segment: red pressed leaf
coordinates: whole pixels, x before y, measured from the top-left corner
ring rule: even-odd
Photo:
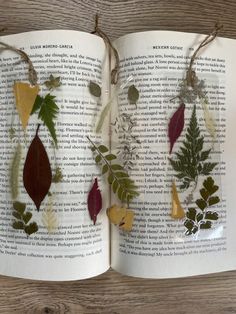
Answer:
[[[50,164],[47,153],[45,149],[43,144],[38,136],[39,126],[38,127],[35,136],[29,148],[26,158],[23,171],[23,178],[24,186],[28,194],[31,198],[35,204],[38,211],[39,211],[41,203],[47,194],[49,190],[51,184],[52,178],[52,174]]]
[[[102,198],[100,190],[98,188],[98,184],[97,179],[96,177],[93,186],[88,195],[87,203],[88,205],[88,209],[91,219],[92,221],[93,219],[94,225],[95,225],[97,217],[102,208]]]
[[[182,131],[184,126],[184,118],[185,104],[183,103],[182,102],[171,118],[169,124],[168,129],[168,133],[170,144],[170,149],[169,153],[171,154],[173,147],[175,143],[181,134]]]

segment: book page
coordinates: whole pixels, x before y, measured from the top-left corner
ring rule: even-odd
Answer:
[[[203,103],[196,99],[196,116],[199,129],[203,137],[205,150],[211,150],[209,161],[217,164],[210,174],[199,178],[197,185],[181,194],[180,187],[180,179],[176,178],[175,173],[170,164],[169,158],[176,159],[186,135],[188,125],[193,114],[194,101],[185,102],[185,125],[181,135],[175,144],[170,155],[170,144],[168,138],[168,126],[170,119],[181,103],[176,97],[185,76],[185,72],[193,52],[204,39],[204,35],[156,31],[126,35],[115,42],[120,56],[120,83],[128,86],[119,92],[118,109],[113,115],[130,114],[137,124],[133,129],[133,136],[139,139],[141,144],[136,147],[136,157],[132,160],[135,166],[129,173],[139,187],[140,196],[132,201],[129,207],[135,211],[135,217],[132,232],[124,233],[113,226],[111,238],[112,245],[111,264],[115,270],[128,275],[152,278],[162,278],[188,276],[235,269],[236,261],[234,240],[235,210],[236,196],[233,189],[236,175],[235,161],[236,157],[236,149],[232,139],[236,129],[235,123],[236,109],[235,105],[236,93],[233,84],[236,65],[233,53],[236,47],[236,41],[228,39],[218,38],[206,48],[202,50],[194,65],[198,78],[204,82],[207,100],[207,112]],[[202,218],[201,210],[196,206],[196,201],[201,198],[200,192],[205,180],[210,176],[215,179],[215,183],[219,188],[215,194],[219,197],[220,202],[212,207],[214,221],[206,223],[205,228],[199,225]],[[188,216],[182,219],[175,219],[171,218],[172,196],[172,183],[174,178],[181,206],[186,213],[197,208],[198,217],[194,216],[196,229],[189,229],[189,223]],[[127,88],[133,84],[138,89],[140,95],[135,108],[127,99]],[[212,138],[210,129],[205,122],[205,114],[210,112],[213,118],[215,130]],[[113,140],[114,147],[117,140]]]
[[[106,271],[109,267],[109,230],[105,211],[99,215],[95,226],[90,218],[87,206],[88,193],[92,187],[95,178],[98,178],[99,187],[103,196],[103,207],[106,208],[106,198],[107,192],[99,177],[99,170],[95,165],[89,142],[86,135],[95,141],[100,139],[94,136],[95,121],[101,108],[101,101],[89,93],[89,82],[92,81],[102,86],[105,96],[108,89],[107,83],[102,81],[102,72],[106,71],[106,55],[103,40],[96,36],[76,31],[59,31],[39,31],[1,37],[1,41],[13,46],[24,50],[30,57],[38,74],[38,80],[41,89],[39,93],[43,98],[49,92],[43,82],[48,81],[50,74],[61,79],[61,86],[50,93],[55,97],[56,104],[59,108],[59,113],[55,122],[55,128],[58,141],[58,149],[54,149],[49,131],[36,114],[31,115],[25,134],[22,129],[16,107],[13,92],[13,85],[15,81],[28,82],[27,65],[13,52],[5,51],[0,54],[0,75],[1,79],[0,94],[0,144],[1,148],[0,169],[1,190],[0,207],[0,222],[1,226],[0,243],[0,274],[33,279],[48,280],[70,280],[81,279],[94,276]],[[37,123],[42,123],[38,134],[47,152],[53,175],[57,166],[61,170],[63,177],[61,182],[51,184],[49,194],[44,199],[38,212],[31,198],[27,195],[23,182],[23,169],[26,156],[29,146],[35,135]],[[26,210],[33,214],[31,221],[36,221],[39,231],[27,237],[23,230],[16,230],[11,226],[14,220],[13,213],[13,202],[10,191],[13,183],[9,179],[13,164],[13,158],[19,142],[21,143],[21,153],[19,177],[19,194],[16,200],[26,203]],[[43,221],[43,215],[48,208],[52,211],[58,222],[58,227],[51,231]]]

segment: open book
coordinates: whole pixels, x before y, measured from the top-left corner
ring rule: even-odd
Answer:
[[[94,35],[76,31],[53,30],[31,32],[1,37],[1,41],[24,50],[30,57],[37,71],[41,83],[47,80],[50,74],[61,78],[62,85],[55,91],[59,112],[56,124],[58,143],[56,158],[63,174],[62,183],[52,186],[53,194],[52,204],[59,223],[57,229],[50,234],[42,222],[42,213],[48,205],[48,196],[43,200],[39,213],[21,185],[20,200],[26,203],[39,227],[38,232],[27,237],[23,232],[12,228],[12,204],[9,185],[9,169],[17,143],[17,138],[9,139],[9,128],[13,125],[22,139],[23,133],[19,126],[12,86],[15,81],[27,81],[26,67],[13,52],[2,52],[0,56],[0,144],[1,148],[0,169],[0,226],[0,274],[38,280],[74,280],[88,278],[101,274],[110,268],[127,275],[150,278],[166,278],[188,276],[236,269],[235,229],[236,215],[235,207],[236,149],[234,138],[236,131],[236,90],[234,86],[236,67],[235,55],[236,41],[230,39],[218,38],[202,52],[196,61],[195,68],[201,79],[205,80],[209,104],[214,114],[217,132],[215,148],[218,164],[215,173],[218,179],[220,203],[214,208],[220,217],[210,229],[186,236],[185,219],[175,221],[171,217],[171,172],[169,160],[169,144],[167,134],[168,121],[177,107],[177,101],[170,101],[176,94],[179,82],[184,75],[193,47],[198,45],[203,35],[165,31],[155,31],[130,34],[117,39],[114,43],[120,57],[120,70],[117,95],[112,103],[110,121],[107,117],[100,134],[96,134],[95,130],[100,112],[112,97],[114,88],[110,85],[107,50],[102,39]],[[125,232],[116,226],[110,226],[106,213],[108,207],[118,202],[96,164],[86,136],[90,137],[95,144],[116,145],[118,140],[113,128],[118,113],[131,113],[137,122],[133,130],[140,142],[137,149],[133,168],[130,175],[138,186],[140,195],[129,204],[135,214],[133,226],[131,232]],[[103,207],[94,226],[87,209],[87,198],[94,178],[98,178],[99,185],[102,195]],[[21,169],[29,145],[35,133],[33,115],[27,127],[26,143],[23,147]],[[127,88],[133,83],[139,91],[139,99],[135,107],[127,103]],[[88,85],[91,80],[102,87],[102,101],[98,102],[89,92]],[[50,161],[54,162],[48,131],[42,128],[40,135],[46,147]],[[200,184],[194,195],[194,200],[199,197]],[[205,149],[211,147],[211,141],[207,140]],[[203,118],[199,115],[199,125],[203,124]],[[188,105],[189,121],[192,107]],[[181,143],[180,139],[175,148],[176,152]]]

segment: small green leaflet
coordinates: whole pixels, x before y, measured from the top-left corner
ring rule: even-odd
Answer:
[[[57,140],[54,121],[57,117],[59,110],[58,106],[56,105],[55,100],[56,97],[50,94],[47,94],[44,98],[38,95],[36,98],[31,114],[35,113],[39,110],[38,116],[44,123],[47,127],[53,139],[56,146],[57,148]]]
[[[128,90],[128,99],[131,104],[136,104],[139,98],[139,92],[135,86],[133,85],[131,85]]]
[[[91,81],[90,80],[89,86],[89,90],[91,94],[92,95],[96,97],[101,97],[101,89],[99,85]]]

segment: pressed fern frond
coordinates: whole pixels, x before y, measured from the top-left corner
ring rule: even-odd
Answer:
[[[169,158],[170,163],[172,167],[176,173],[175,176],[183,182],[180,188],[183,189],[188,189],[191,183],[197,184],[199,175],[209,175],[218,163],[206,162],[210,154],[211,149],[203,150],[204,142],[204,137],[200,135],[200,130],[198,126],[196,115],[196,107],[194,104],[192,115],[190,121],[189,127],[187,129],[186,138],[183,142],[183,145],[180,147],[179,152],[175,153],[176,159]]]
[[[121,202],[127,202],[128,207],[130,202],[134,198],[138,196],[137,187],[132,179],[130,179],[129,175],[119,163],[113,163],[117,159],[116,155],[109,153],[109,149],[103,145],[97,146],[93,143],[89,137],[87,137],[92,145],[92,151],[96,153],[95,162],[99,164],[100,162],[102,169],[102,174],[107,174],[107,179],[108,183],[112,186],[113,193],[117,195]]]

